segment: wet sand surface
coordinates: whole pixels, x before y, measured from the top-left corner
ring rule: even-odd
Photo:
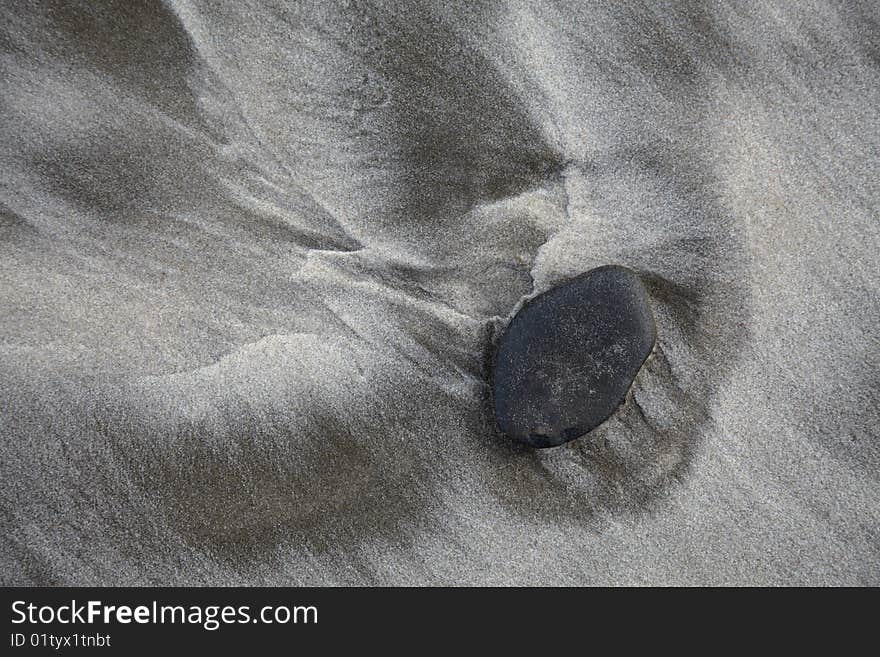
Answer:
[[[239,2],[91,0],[7,4],[0,12],[0,569],[3,584],[880,584],[880,331],[880,176],[880,9],[875,2],[489,2]],[[621,409],[587,437],[544,451],[514,445],[493,427],[488,367],[498,335],[523,300],[606,263],[636,270],[650,294],[658,341]]]

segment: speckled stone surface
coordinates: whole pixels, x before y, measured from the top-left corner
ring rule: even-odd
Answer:
[[[653,349],[656,333],[648,295],[637,274],[624,267],[611,265],[594,269],[529,300],[516,314],[499,341],[493,377],[494,408],[498,428],[513,439],[540,448],[557,446],[586,434],[607,419],[623,401],[637,373]]]

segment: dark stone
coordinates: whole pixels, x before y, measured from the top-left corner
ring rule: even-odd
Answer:
[[[513,439],[539,448],[556,446],[582,436],[602,423],[623,403],[636,375],[653,349],[656,331],[648,294],[636,273],[627,268],[611,265],[594,269],[529,300],[516,314],[500,337],[493,373],[494,412],[499,429]]]

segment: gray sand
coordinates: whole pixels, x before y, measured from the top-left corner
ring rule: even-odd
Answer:
[[[880,584],[880,291],[880,7],[876,2],[836,1],[505,3],[246,2],[61,1],[3,4],[0,19],[0,562],[3,584],[539,584]],[[652,294],[658,344],[621,411],[584,439],[544,452],[515,447],[494,432],[488,401],[487,350],[515,306],[556,283],[608,262],[638,270]]]

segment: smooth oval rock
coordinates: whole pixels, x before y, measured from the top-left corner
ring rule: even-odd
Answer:
[[[540,448],[557,446],[586,434],[610,417],[623,402],[639,370],[652,351],[657,335],[648,293],[636,273],[625,267],[610,265],[591,270],[527,301],[511,320],[499,339],[495,360],[492,385],[495,417],[499,429],[513,439]]]

